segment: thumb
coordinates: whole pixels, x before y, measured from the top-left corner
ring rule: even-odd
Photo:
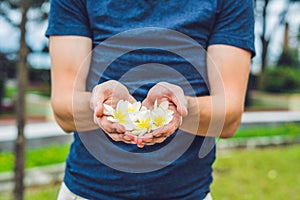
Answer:
[[[132,96],[130,94],[127,100],[131,103],[135,103],[137,100]]]
[[[187,105],[187,101],[185,97],[184,96],[177,98],[174,94],[171,99],[171,101],[175,104],[177,112],[182,116],[184,117],[188,115]]]
[[[103,115],[104,109],[103,102],[98,102],[95,107],[94,110],[95,116],[99,118],[100,117]]]
[[[101,117],[103,115],[104,109],[103,102],[104,104],[104,99],[103,94],[105,93],[101,90],[104,90],[100,87],[98,87],[94,89],[92,93],[91,100],[90,99],[91,103],[90,106],[92,110],[93,110],[96,117]]]
[[[142,105],[143,106],[147,108],[147,109],[151,109],[153,105],[154,104],[150,104],[152,103],[147,99],[149,98],[147,98],[143,100]]]

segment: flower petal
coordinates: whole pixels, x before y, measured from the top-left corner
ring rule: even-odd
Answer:
[[[135,108],[136,111],[140,110],[141,106],[141,102],[139,101],[137,102],[136,102],[132,104],[131,105],[132,108]]]
[[[121,111],[123,113],[127,112],[127,110],[129,102],[128,101],[120,100],[117,105],[116,110],[117,111]]]
[[[118,122],[119,122],[119,120],[112,117],[113,116],[108,116],[110,117],[107,117],[107,120],[115,123]]]
[[[159,108],[163,109],[164,110],[168,110],[169,102],[167,101],[163,101],[165,102],[161,102],[159,106]]]
[[[112,116],[113,115],[115,111],[110,105],[104,104],[103,103],[104,109],[104,114],[107,115],[111,115]]]

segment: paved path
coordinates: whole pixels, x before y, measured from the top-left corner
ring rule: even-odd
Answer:
[[[300,112],[293,112],[279,111],[275,111],[273,112],[245,112],[243,115],[242,120],[242,124],[251,124],[258,123],[263,124],[272,123],[276,123],[295,122],[300,122]]]
[[[58,136],[64,134],[65,134],[59,126],[54,122],[43,122],[41,123],[30,123],[26,125],[25,130],[25,134],[26,138],[30,139],[35,138],[41,138],[53,136]],[[9,124],[11,125],[1,125],[0,128],[0,141],[10,141],[15,139],[17,135],[17,127],[13,124]]]
[[[275,112],[244,112],[242,119],[242,126],[244,125],[246,126],[256,124],[268,124],[277,123],[296,122],[300,123],[300,112],[291,112],[277,111]],[[39,138],[56,137],[62,135],[66,135],[55,122],[44,122],[40,123],[31,123],[27,124],[25,128],[25,132],[26,138],[30,139]],[[0,129],[0,141],[11,141],[15,139],[17,134],[17,130],[14,124],[3,125],[1,122]]]

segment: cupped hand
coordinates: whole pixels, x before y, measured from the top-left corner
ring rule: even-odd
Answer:
[[[188,113],[187,108],[187,100],[182,89],[179,86],[165,82],[160,82],[154,86],[150,89],[146,98],[142,104],[147,108],[151,110],[156,100],[159,106],[160,102],[169,101],[169,109],[174,110],[172,121],[168,124],[164,126],[142,136],[136,136],[128,132],[124,134],[140,147],[142,147],[145,145],[151,145],[163,142],[179,128],[182,122],[182,117],[186,117]]]
[[[119,82],[114,80],[110,80],[98,85],[93,88],[92,95],[90,101],[90,107],[94,113],[94,123],[98,125],[109,137],[115,141],[122,141],[128,143],[133,143],[133,141],[126,137],[124,134],[126,131],[125,127],[117,123],[114,123],[106,119],[108,116],[104,114],[104,108],[103,104],[109,105],[115,108],[117,104],[120,100],[126,100],[132,103],[137,102],[131,95],[128,90],[124,85]]]

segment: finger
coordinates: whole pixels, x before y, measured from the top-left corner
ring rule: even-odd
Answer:
[[[148,98],[147,96],[147,98],[143,100],[142,105],[143,106],[147,108],[148,109],[152,109],[154,102],[150,102]]]
[[[159,128],[153,131],[152,133],[153,137],[160,137],[163,133],[163,127]]]
[[[130,94],[127,99],[127,101],[131,102],[129,103],[134,103],[138,101],[132,96]]]
[[[124,134],[123,137],[124,140],[131,142],[131,140],[128,136]]]
[[[105,131],[110,133],[114,132],[123,133],[126,131],[125,127],[117,123],[113,123],[113,122],[107,120],[106,116],[102,117],[101,117],[99,121],[101,126],[100,127],[105,130]]]
[[[187,101],[183,93],[179,92],[175,93],[172,93],[170,97],[172,102],[176,105],[176,109],[179,114],[183,116],[187,116],[188,114],[187,105]]]
[[[154,138],[155,137],[159,137],[163,136],[168,137],[174,133],[179,127],[180,124],[179,117],[174,117],[172,121],[168,124],[152,132]]]
[[[112,125],[116,130],[116,132],[121,133],[125,133],[126,132],[126,128],[122,125],[117,123],[113,123]]]
[[[119,136],[122,134],[114,133],[107,133],[108,136],[113,140],[117,142],[121,141],[123,139]]]
[[[125,140],[124,138],[124,134],[120,133],[113,133],[105,132],[111,139],[117,142],[123,142],[129,144],[135,144],[130,140]]]
[[[145,134],[145,135],[140,137],[144,143],[147,142],[151,142],[153,139],[153,137],[152,133],[147,133],[149,134]]]
[[[138,147],[142,148],[144,146],[143,139],[139,137],[137,137],[137,143]]]
[[[104,109],[103,104],[99,102],[95,108],[94,111],[96,117],[101,117],[103,115]]]
[[[177,112],[183,116],[185,116],[188,114],[187,105],[187,101],[184,94],[183,90],[179,86],[165,82],[162,82],[158,84],[158,85],[164,88],[164,95],[172,102],[176,105]]]
[[[150,142],[145,142],[144,145],[154,145],[155,144],[164,142],[167,138],[168,137],[161,136],[163,137],[153,138],[154,139]]]
[[[142,140],[138,138],[137,141],[137,143],[136,143],[139,148],[143,148],[144,146],[144,144]]]
[[[136,144],[137,142],[137,136],[132,134],[133,133],[127,132],[125,132],[124,135],[128,137],[132,142]]]
[[[107,97],[108,95],[108,91],[105,90],[106,87],[102,87],[104,86],[100,84],[100,85],[95,86],[93,89],[91,98],[90,103],[90,108],[94,110],[94,112],[97,117],[101,117],[103,113],[104,109],[103,107],[103,103]]]
[[[163,137],[165,136],[157,138],[156,138],[155,142],[157,143],[161,143],[165,141],[167,138],[168,137]]]

